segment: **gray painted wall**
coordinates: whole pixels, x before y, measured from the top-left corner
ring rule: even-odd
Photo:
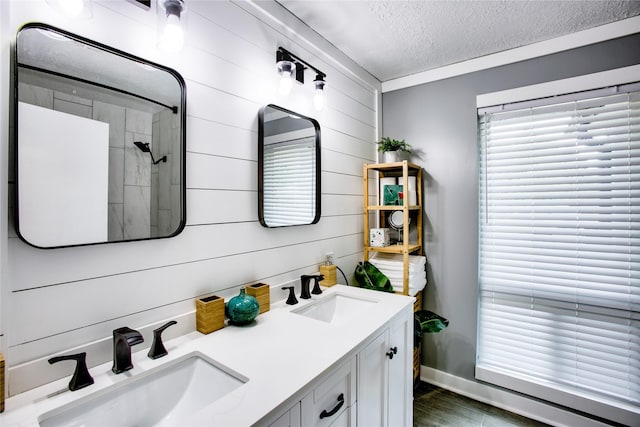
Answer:
[[[444,316],[450,320],[449,328],[438,334],[425,337],[423,344],[422,364],[467,379],[474,379],[477,318],[478,172],[478,154],[476,124],[476,95],[582,75],[640,63],[640,32],[630,36],[555,54],[464,75],[383,94],[383,135],[405,140],[417,150],[420,157],[413,160],[424,167],[425,245],[429,265],[424,307]]]

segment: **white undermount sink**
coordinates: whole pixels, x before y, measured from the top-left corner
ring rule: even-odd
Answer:
[[[248,379],[195,352],[138,375],[71,403],[43,414],[38,419],[40,426],[158,426],[181,425],[182,420],[246,383]]]
[[[333,293],[297,309],[292,310],[293,313],[328,323],[341,323],[357,317],[362,312],[376,304],[377,301],[370,299],[366,299],[339,293]]]

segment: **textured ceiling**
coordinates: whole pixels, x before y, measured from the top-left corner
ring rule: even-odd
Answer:
[[[602,0],[469,0],[465,1],[439,0],[390,1],[386,0],[353,1],[295,0],[277,0],[278,2],[382,82],[420,72],[557,37],[634,16],[640,15],[640,1]]]

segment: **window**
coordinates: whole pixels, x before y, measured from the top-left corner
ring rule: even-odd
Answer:
[[[640,415],[640,84],[627,81],[623,86],[616,86],[523,102],[512,102],[478,110],[480,154],[479,320],[476,375],[479,379],[628,425]],[[629,74],[637,80],[638,70]]]

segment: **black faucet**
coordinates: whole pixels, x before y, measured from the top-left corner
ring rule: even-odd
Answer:
[[[301,293],[300,298],[303,299],[309,299],[311,298],[310,289],[310,281],[313,276],[307,275],[302,275],[300,279],[301,279]]]
[[[131,346],[141,343],[144,341],[141,333],[128,327],[124,327],[113,330],[113,364],[112,371],[116,374],[124,372],[133,368],[133,365],[131,359]]]
[[[68,385],[70,391],[75,391],[84,388],[94,383],[94,380],[88,370],[86,362],[86,352],[76,354],[59,356],[51,358],[47,361],[51,364],[66,360],[73,360],[77,362],[74,373]]]

